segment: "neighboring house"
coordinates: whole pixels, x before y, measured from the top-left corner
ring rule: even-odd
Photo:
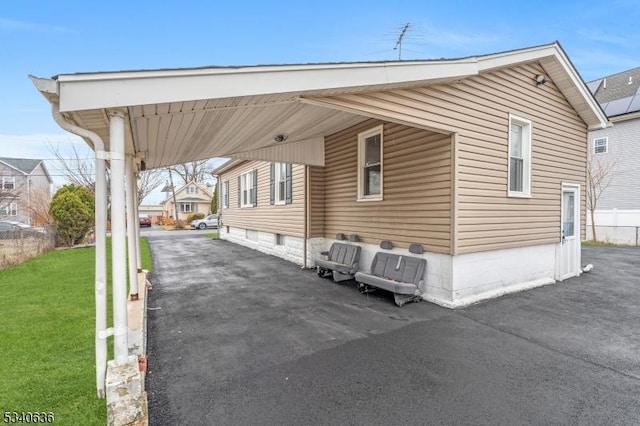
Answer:
[[[138,208],[139,216],[148,216],[154,218],[154,219],[160,216],[164,216],[164,209],[163,205],[140,205]]]
[[[391,240],[397,253],[406,254],[410,243],[422,244],[427,262],[425,298],[446,306],[459,306],[492,296],[546,284],[581,274],[580,241],[585,231],[585,191],[588,129],[606,125],[606,118],[569,61],[554,65],[534,57],[518,58],[518,51],[477,58],[488,63],[485,71],[463,78],[447,79],[419,87],[370,90],[365,93],[334,94],[313,99],[313,103],[363,113],[360,122],[324,136],[324,167],[233,159],[214,171],[220,181],[219,208],[222,223],[219,237],[279,256],[308,267],[335,241],[336,234],[357,235],[362,251],[360,269],[367,271],[381,240]],[[414,116],[422,125],[404,124],[398,117]],[[562,71],[550,80],[547,72]]]
[[[596,204],[595,215],[596,235],[598,239],[615,243],[640,245],[640,169],[640,67],[589,82],[588,86],[612,123],[613,127],[589,132],[590,145],[591,167],[594,174],[601,170],[611,170],[604,182],[604,187]],[[587,238],[593,239],[590,214],[588,215]]]
[[[204,184],[192,181],[177,189],[175,193],[175,199],[177,204],[178,220],[186,220],[189,215],[193,213],[202,213],[206,215],[210,212],[212,198],[211,189]],[[176,212],[173,195],[169,187],[167,192],[168,196],[165,200],[161,202],[164,216],[174,218]]]
[[[33,225],[40,225],[38,209],[47,209],[51,196],[51,186],[53,182],[43,160],[0,157],[0,220],[11,220]]]

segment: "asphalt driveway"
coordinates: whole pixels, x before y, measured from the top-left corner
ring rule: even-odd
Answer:
[[[148,302],[149,371],[147,378],[151,425],[263,425],[528,424],[640,424],[640,271],[640,250],[633,248],[585,248],[582,263],[594,263],[594,270],[580,278],[502,298],[462,310],[448,310],[426,302],[397,308],[389,295],[360,295],[353,283],[335,284],[285,261],[223,241],[209,239],[196,233],[149,235],[155,265]]]

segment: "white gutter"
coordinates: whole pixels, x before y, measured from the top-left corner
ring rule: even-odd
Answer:
[[[65,130],[92,141],[95,153],[96,180],[95,189],[95,232],[96,242],[95,265],[95,287],[96,319],[95,326],[96,374],[97,394],[99,398],[105,398],[105,384],[107,357],[107,344],[105,332],[107,328],[106,263],[106,225],[107,221],[106,212],[107,201],[106,180],[106,171],[104,143],[100,136],[95,133],[67,121],[59,111],[58,103],[52,103],[52,115],[57,124]]]

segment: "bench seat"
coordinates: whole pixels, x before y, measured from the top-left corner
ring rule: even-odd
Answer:
[[[371,267],[371,273],[357,272],[354,277],[360,284],[360,290],[362,293],[369,291],[369,286],[394,293],[395,302],[399,306],[411,301],[420,299],[424,282],[424,276],[427,264],[426,259],[383,252],[377,252],[374,257]]]
[[[331,247],[326,259],[319,259],[315,261],[317,268],[318,275],[324,277],[331,273],[333,280],[337,282],[354,278],[354,274],[358,271],[358,263],[361,250],[361,247],[356,245],[334,242]]]

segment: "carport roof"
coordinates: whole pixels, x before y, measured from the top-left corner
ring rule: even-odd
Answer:
[[[435,84],[457,80],[491,70],[537,60],[590,128],[604,127],[608,120],[558,43],[546,45],[486,55],[454,59],[228,67],[216,67],[63,74],[47,79],[31,77],[38,90],[63,113],[66,119],[101,136],[109,151],[109,126],[108,111],[115,109],[126,112],[125,140],[127,153],[143,159],[148,169],[213,157],[224,157],[278,161],[315,165],[324,165],[323,137],[367,119],[365,115],[323,106],[312,101],[323,96]]]

